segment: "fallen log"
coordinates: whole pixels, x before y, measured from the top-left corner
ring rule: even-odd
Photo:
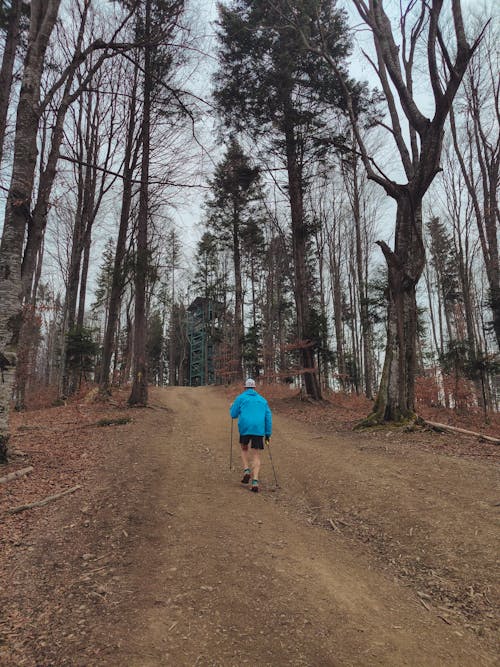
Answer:
[[[39,501],[31,503],[18,506],[7,510],[7,514],[15,514],[25,510],[37,507],[41,507],[66,495],[73,493],[78,490],[82,488],[80,485],[78,485],[60,493],[53,495],[47,497]]]
[[[10,473],[0,478],[0,484],[4,484],[10,481],[24,476],[28,474],[33,471],[33,467],[31,466]]]
[[[500,439],[495,437],[489,436],[476,432],[449,425],[425,420],[426,424],[437,430],[442,430],[460,433],[463,434],[473,436],[485,441],[490,442],[496,445],[500,445]]]

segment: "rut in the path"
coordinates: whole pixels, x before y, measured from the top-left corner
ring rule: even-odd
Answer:
[[[141,565],[129,584],[139,593],[135,599],[134,622],[139,622],[139,634],[123,646],[120,657],[132,665],[231,665],[256,663],[263,665],[494,665],[494,658],[472,635],[465,637],[419,603],[417,595],[381,569],[379,560],[337,531],[328,531],[308,524],[300,510],[302,500],[323,504],[329,487],[339,491],[351,482],[350,502],[357,497],[358,507],[365,506],[367,494],[374,503],[378,493],[385,497],[387,479],[396,474],[397,466],[357,490],[353,477],[365,478],[370,474],[357,463],[362,459],[376,471],[379,462],[363,455],[352,442],[343,442],[343,462],[333,458],[331,448],[306,427],[274,414],[273,454],[283,487],[272,494],[273,476],[268,462],[263,472],[263,493],[253,494],[239,484],[239,470],[229,472],[229,432],[228,398],[220,388],[172,388],[156,392],[154,400],[173,412],[155,411],[142,426],[147,436],[140,439],[144,454],[155,473],[155,485],[148,490],[146,507],[139,508],[136,562]],[[394,497],[400,492],[395,484]]]

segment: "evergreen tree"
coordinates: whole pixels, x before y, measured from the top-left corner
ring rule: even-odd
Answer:
[[[96,355],[98,354],[98,345],[94,339],[92,330],[82,327],[74,327],[68,331],[66,345],[66,364],[68,369],[73,373],[78,376],[77,385],[79,387],[83,378],[87,379],[87,373],[90,373],[94,368]]]
[[[107,242],[103,252],[102,259],[96,281],[95,300],[91,307],[93,311],[104,310],[106,323],[107,319],[112,284],[114,260],[114,242],[111,237]]]
[[[158,386],[162,384],[162,371],[164,363],[165,344],[162,313],[158,310],[154,310],[148,318],[147,357],[148,378],[149,382]]]
[[[224,262],[221,262],[221,252],[219,244],[213,233],[206,231],[197,245],[196,266],[193,284],[196,290],[202,297],[206,299],[225,303],[227,291],[227,275],[224,269]]]
[[[214,177],[211,183],[212,195],[207,204],[208,216],[207,225],[223,247],[227,247],[232,255],[234,278],[235,308],[233,346],[233,358],[235,379],[241,379],[243,371],[242,365],[244,333],[244,312],[242,262],[242,256],[244,248],[250,256],[256,251],[252,244],[262,242],[263,237],[258,225],[258,203],[262,198],[259,169],[252,166],[236,139],[232,137],[225,155],[223,159],[216,169]]]
[[[457,318],[457,309],[462,301],[462,296],[460,288],[460,278],[458,268],[458,258],[453,239],[443,223],[436,216],[426,224],[430,240],[430,245],[431,264],[434,269],[436,278],[436,285],[439,292],[439,300],[443,307],[447,327],[449,343],[453,347],[458,338],[462,338],[458,335]]]
[[[219,70],[216,76],[216,100],[220,111],[228,125],[246,131],[261,142],[271,138],[269,148],[282,159],[287,171],[291,218],[296,310],[297,314],[297,334],[299,341],[315,339],[312,329],[311,278],[307,262],[311,233],[304,210],[304,192],[307,185],[305,167],[308,160],[321,158],[334,141],[332,128],[326,126],[331,118],[326,109],[341,106],[336,79],[327,66],[321,63],[307,49],[299,32],[290,28],[298,22],[307,34],[316,31],[315,19],[319,18],[331,50],[341,67],[350,47],[345,14],[339,11],[330,0],[315,0],[305,3],[300,0],[278,0],[272,4],[264,0],[236,0],[228,7],[220,6],[219,39]],[[304,374],[308,396],[318,399],[321,395],[318,379],[315,373],[309,371]],[[302,366],[310,370],[314,365],[313,348],[305,345],[302,349]]]

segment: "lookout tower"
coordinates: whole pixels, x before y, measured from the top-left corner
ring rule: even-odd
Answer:
[[[188,319],[187,328],[189,347],[189,386],[197,386],[215,383],[214,356],[214,350],[215,346],[214,337],[216,322],[223,310],[222,304],[206,298],[197,297],[188,308]]]

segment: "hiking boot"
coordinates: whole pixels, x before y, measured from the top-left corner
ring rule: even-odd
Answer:
[[[251,491],[255,493],[259,492],[259,481],[254,479],[253,481],[252,479]]]
[[[246,484],[248,484],[250,480],[251,474],[251,473],[250,469],[245,469],[244,472],[243,478],[241,479],[241,483]]]

